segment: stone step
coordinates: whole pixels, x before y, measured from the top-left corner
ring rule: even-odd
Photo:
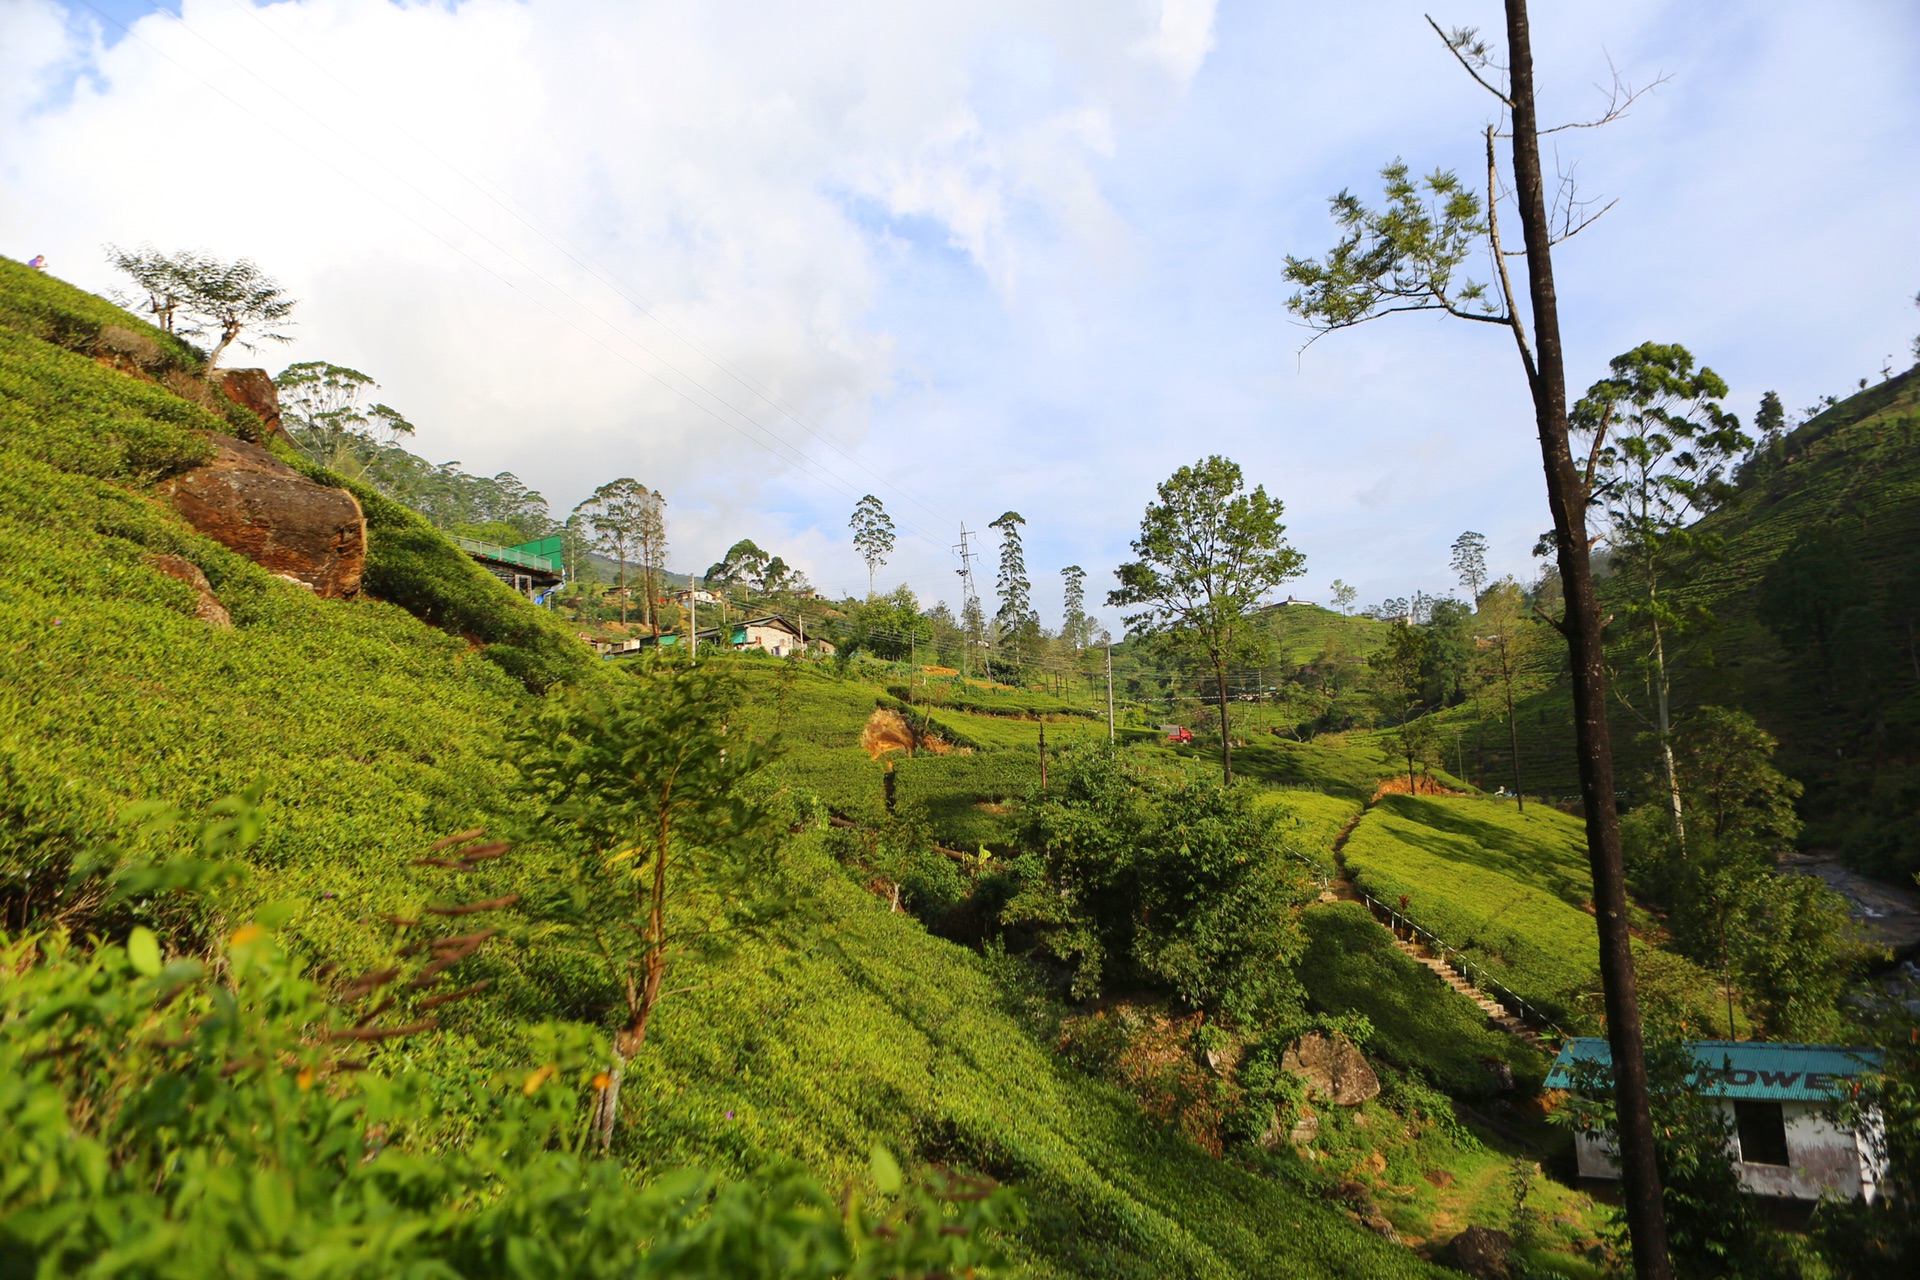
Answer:
[[[1419,945],[1391,933],[1394,946],[1439,976],[1448,987],[1469,999],[1484,1013],[1490,1025],[1524,1040],[1538,1048],[1545,1048],[1545,1041],[1525,1021],[1509,1013],[1501,1003],[1476,988],[1445,959],[1425,953]]]

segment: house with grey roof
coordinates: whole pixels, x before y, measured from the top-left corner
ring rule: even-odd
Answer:
[[[1833,1106],[1854,1088],[1859,1077],[1878,1068],[1882,1056],[1876,1049],[1752,1041],[1688,1041],[1696,1063],[1694,1082],[1702,1095],[1716,1099],[1732,1130],[1727,1153],[1743,1189],[1758,1196],[1811,1201],[1827,1196],[1874,1199],[1882,1167],[1878,1128],[1871,1117],[1862,1130],[1845,1129],[1832,1118]],[[1561,1049],[1545,1082],[1548,1089],[1579,1090],[1610,1079],[1611,1058],[1606,1039],[1570,1036]],[[1616,1137],[1610,1132],[1576,1133],[1576,1152],[1580,1176],[1607,1179],[1620,1178]]]

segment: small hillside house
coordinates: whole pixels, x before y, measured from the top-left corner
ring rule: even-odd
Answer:
[[[1874,1049],[1764,1042],[1700,1041],[1688,1043],[1698,1065],[1696,1079],[1703,1094],[1717,1099],[1733,1130],[1727,1154],[1745,1191],[1761,1196],[1813,1202],[1825,1195],[1873,1200],[1880,1171],[1874,1133],[1851,1131],[1838,1126],[1825,1114],[1860,1074],[1877,1069],[1881,1055]],[[1547,1088],[1572,1089],[1611,1067],[1609,1045],[1603,1038],[1575,1037],[1567,1039],[1546,1079]],[[1576,1152],[1580,1176],[1613,1179],[1621,1177],[1612,1133],[1576,1134]]]
[[[730,624],[724,628],[703,628],[697,633],[700,643],[708,645],[726,645],[737,651],[758,648],[776,657],[786,657],[805,652],[832,656],[836,650],[831,643],[811,637],[802,638],[799,627],[779,615],[765,615]],[[657,638],[649,636],[630,639],[608,652],[614,657],[656,648],[674,648],[685,644],[685,635],[668,631]]]

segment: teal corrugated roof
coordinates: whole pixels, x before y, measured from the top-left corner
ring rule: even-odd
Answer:
[[[1857,1076],[1879,1068],[1881,1051],[1870,1048],[1766,1042],[1692,1041],[1687,1043],[1701,1069],[1700,1091],[1709,1096],[1746,1100],[1828,1102]],[[1611,1066],[1608,1041],[1591,1037],[1567,1038],[1545,1082],[1548,1088],[1574,1088],[1574,1066],[1592,1062],[1604,1070]]]

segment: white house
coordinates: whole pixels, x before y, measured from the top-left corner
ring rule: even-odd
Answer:
[[[1882,1055],[1875,1049],[1765,1042],[1699,1041],[1687,1043],[1697,1064],[1695,1079],[1701,1094],[1716,1099],[1732,1130],[1728,1153],[1742,1187],[1755,1195],[1812,1202],[1827,1194],[1873,1200],[1881,1171],[1873,1120],[1865,1133],[1844,1129],[1825,1116],[1860,1074],[1877,1069]],[[1574,1089],[1606,1081],[1612,1059],[1605,1039],[1576,1037],[1566,1040],[1545,1082],[1548,1088]],[[1580,1176],[1611,1179],[1620,1178],[1615,1134],[1576,1133],[1576,1152]]]
[[[730,624],[725,628],[702,628],[698,634],[699,642],[709,645],[727,644],[736,651],[756,647],[776,657],[788,657],[803,651],[832,657],[836,650],[831,643],[812,637],[802,639],[800,628],[786,618],[776,615],[765,615]],[[656,639],[651,636],[639,637],[606,651],[616,656],[658,647],[669,648],[684,644],[684,636],[669,631]]]
[[[803,649],[831,656],[835,652],[833,644],[814,638],[803,639],[799,627],[779,614],[746,619],[731,626],[729,641],[734,649],[759,648],[778,657],[791,655]]]

